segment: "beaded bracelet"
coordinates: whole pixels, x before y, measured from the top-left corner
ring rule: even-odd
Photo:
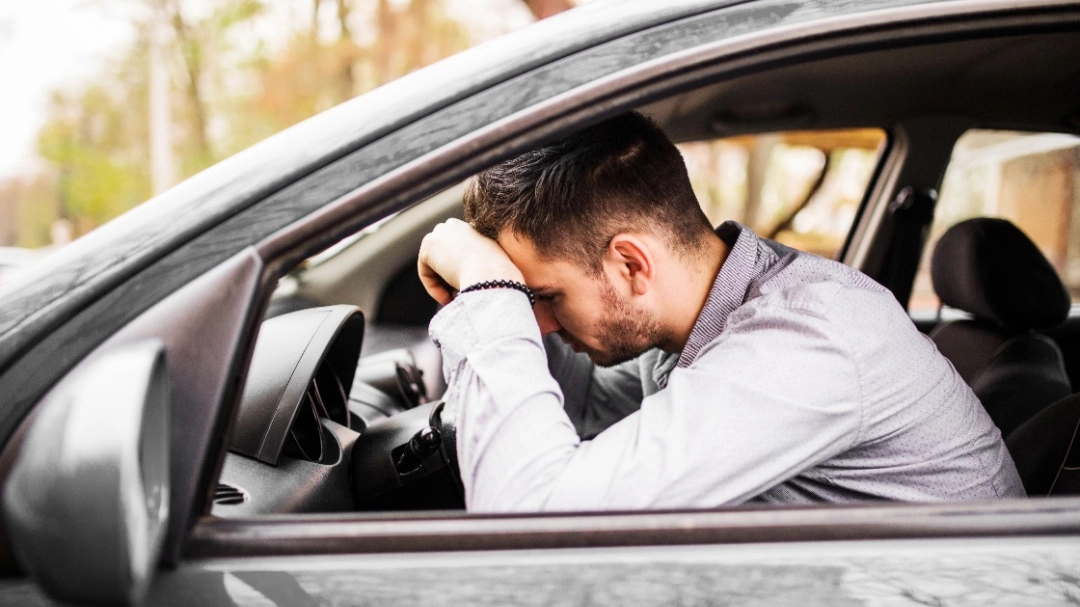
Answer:
[[[492,280],[476,283],[460,290],[459,293],[463,293],[496,288],[508,288],[517,290],[525,294],[528,298],[531,307],[535,305],[535,297],[531,289],[523,283],[515,281],[503,279]]]

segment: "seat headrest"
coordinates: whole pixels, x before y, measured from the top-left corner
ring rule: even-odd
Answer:
[[[1034,243],[1019,229],[1008,220],[993,218],[974,218],[953,225],[938,241],[931,258],[931,276],[934,289],[944,304],[971,313],[977,318],[989,320],[1009,328],[1024,329],[1056,326],[1067,318],[1071,304],[1068,292],[1052,266]]]

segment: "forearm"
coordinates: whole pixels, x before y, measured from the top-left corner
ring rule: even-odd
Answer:
[[[639,410],[615,423],[592,440],[580,442],[563,408],[562,392],[546,369],[547,361],[537,330],[527,331],[528,306],[512,312],[510,294],[475,299],[467,310],[447,308],[432,323],[437,338],[440,328],[455,335],[454,344],[444,343],[451,400],[460,405],[458,451],[469,509],[483,511],[520,511],[708,507],[745,501],[849,447],[860,425],[857,373],[843,349],[823,349],[821,340],[811,337],[828,329],[815,319],[815,330],[795,334],[759,326],[731,335],[725,347],[705,351],[693,367],[673,371],[665,389],[646,397]],[[791,382],[767,382],[750,353],[765,344],[776,367],[793,378]],[[818,360],[812,373],[799,365],[812,351]],[[471,318],[483,319],[483,327],[470,327]],[[498,326],[509,321],[516,329]]]
[[[448,389],[445,397],[457,423],[459,464],[469,510],[500,511],[542,509],[555,479],[561,474],[580,441],[563,407],[562,391],[547,369],[547,360],[534,319],[520,294],[507,290],[464,295],[437,315],[431,326],[432,335],[442,349]]]
[[[555,334],[549,334],[543,338],[549,371],[558,383],[562,391],[565,410],[581,438],[590,439],[623,418],[639,409],[643,395],[640,361],[634,360],[614,367],[606,368],[595,366],[585,353],[575,353]]]

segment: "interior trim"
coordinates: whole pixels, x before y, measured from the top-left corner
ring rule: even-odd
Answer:
[[[872,182],[872,186],[866,195],[848,241],[845,245],[840,261],[862,271],[866,266],[873,241],[871,237],[879,231],[889,202],[896,191],[897,185],[910,149],[907,134],[901,129],[894,129],[888,133],[888,146],[879,164],[879,169]]]

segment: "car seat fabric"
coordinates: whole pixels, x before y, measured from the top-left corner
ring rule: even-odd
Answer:
[[[931,260],[931,276],[934,287],[943,304],[971,313],[974,319],[945,323],[931,332],[931,337],[980,399],[1004,436],[1047,406],[1072,392],[1060,349],[1053,340],[1033,332],[1032,328],[1047,328],[1061,324],[1067,318],[1071,303],[1068,292],[1052,266],[1030,239],[1008,220],[994,218],[975,218],[956,224],[943,235],[934,250]]]
[[[943,304],[969,312],[977,318],[1015,329],[1045,328],[1060,325],[1067,317],[1071,303],[1069,294],[1053,267],[1033,242],[1009,220],[994,218],[974,218],[953,225],[938,241],[931,258],[931,275],[934,288]]]
[[[1064,495],[1080,495],[1080,446],[1076,445],[1080,418],[1080,392],[1050,405],[1008,435],[1006,442],[1026,490],[1030,496]]]

